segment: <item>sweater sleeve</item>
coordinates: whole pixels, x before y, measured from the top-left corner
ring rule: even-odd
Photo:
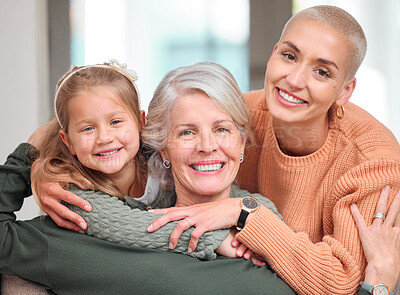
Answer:
[[[49,285],[45,264],[48,252],[47,249],[47,240],[44,232],[42,219],[38,218],[27,221],[16,221],[16,217],[14,213],[20,209],[25,197],[31,196],[30,185],[30,168],[33,161],[31,157],[32,146],[28,144],[21,144],[7,159],[4,165],[0,165],[0,273],[12,275]]]
[[[277,273],[286,281],[300,294],[353,294],[357,292],[366,264],[356,225],[352,217],[349,206],[353,203],[357,203],[361,213],[366,219],[367,224],[371,223],[380,194],[381,190],[385,185],[389,185],[393,188],[390,200],[393,200],[394,194],[400,187],[400,163],[376,160],[358,166],[350,170],[340,177],[330,192],[325,196],[326,200],[322,214],[324,235],[321,242],[313,242],[311,237],[305,232],[297,232],[293,230],[268,209],[262,207],[253,218],[237,236],[239,240],[256,253],[261,254]]]
[[[118,198],[110,196],[102,192],[97,192],[78,190],[73,190],[72,192],[90,202],[93,208],[91,212],[87,212],[75,206],[67,204],[70,209],[83,217],[86,221],[88,225],[86,232],[89,235],[116,243],[127,245],[156,249],[181,253],[205,260],[211,260],[216,259],[217,255],[214,251],[219,246],[229,233],[229,229],[207,232],[201,237],[195,250],[191,253],[187,252],[188,245],[191,237],[190,235],[194,228],[192,227],[183,232],[175,249],[171,250],[168,248],[170,234],[175,227],[178,221],[170,222],[158,230],[152,233],[147,232],[146,228],[156,219],[162,215],[141,210],[137,208],[132,208]]]

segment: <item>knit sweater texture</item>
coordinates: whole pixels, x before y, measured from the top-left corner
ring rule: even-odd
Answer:
[[[239,240],[255,252],[261,254],[275,271],[299,294],[355,294],[364,275],[366,263],[357,229],[349,208],[352,203],[356,203],[366,220],[367,224],[371,223],[382,188],[387,185],[392,187],[389,203],[393,200],[394,194],[400,187],[400,149],[397,141],[390,131],[365,111],[351,103],[345,104],[345,118],[339,120],[332,109],[329,114],[329,129],[326,141],[319,150],[309,155],[296,157],[288,156],[281,152],[273,128],[272,117],[268,110],[264,90],[246,93],[245,97],[252,116],[252,129],[255,135],[255,141],[248,150],[239,172],[240,187],[251,192],[258,192],[272,200],[283,217],[284,222],[263,207],[238,235]]]
[[[141,247],[185,254],[204,260],[213,260],[217,258],[215,251],[229,234],[229,229],[225,229],[206,232],[200,237],[196,248],[191,254],[187,250],[194,226],[183,232],[176,246],[173,250],[169,249],[169,239],[172,231],[179,221],[173,221],[168,223],[153,233],[149,233],[146,229],[154,220],[163,215],[162,213],[151,213],[146,211],[147,205],[125,195],[125,202],[118,198],[99,191],[94,192],[82,190],[72,185],[70,191],[91,203],[92,208],[92,212],[87,212],[74,205],[66,204],[70,209],[83,217],[88,225],[86,232],[88,235],[115,243],[119,243],[124,245]],[[265,206],[280,218],[281,218],[274,205],[271,201],[256,193],[252,194],[233,185],[231,186],[231,197],[243,197],[251,195],[257,199],[261,205]],[[175,193],[171,191],[160,191],[159,194],[163,194],[168,193],[169,207],[174,206],[176,199]]]

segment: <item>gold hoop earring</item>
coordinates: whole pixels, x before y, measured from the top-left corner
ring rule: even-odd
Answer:
[[[344,108],[343,106],[338,106],[336,112],[336,116],[337,114],[338,119],[340,119],[344,118],[345,113]]]

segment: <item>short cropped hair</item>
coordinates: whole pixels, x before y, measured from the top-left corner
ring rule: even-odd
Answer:
[[[142,140],[145,152],[149,152],[148,163],[149,173],[156,177],[160,177],[160,184],[162,188],[172,190],[174,186],[171,169],[164,168],[162,164],[163,162],[160,153],[167,145],[168,134],[170,129],[170,119],[172,109],[177,98],[183,95],[198,91],[205,94],[231,116],[241,135],[244,136],[248,133],[248,127],[250,123],[249,113],[242,93],[236,81],[231,73],[225,68],[220,65],[209,62],[204,62],[178,68],[167,73],[162,80],[155,91],[153,98],[148,107],[147,123],[142,130]]]
[[[291,18],[287,22],[281,34],[281,38],[290,27],[299,21],[306,20],[313,20],[326,25],[333,29],[349,41],[349,51],[347,59],[346,57],[347,71],[346,79],[349,80],[355,75],[366,54],[367,46],[367,41],[363,30],[358,22],[349,13],[342,9],[335,6],[323,5],[318,6],[314,6],[303,10],[297,13]]]

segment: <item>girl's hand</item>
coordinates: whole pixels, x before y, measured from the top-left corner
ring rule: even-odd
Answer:
[[[261,267],[266,265],[266,263],[253,255],[253,253],[251,250],[247,249],[247,247],[239,242],[238,241],[235,237],[238,231],[235,229],[231,229],[230,233],[229,234],[221,244],[221,245],[214,251],[220,255],[227,257],[242,257],[247,260],[251,259],[254,264],[259,266]],[[242,253],[239,256],[238,253]],[[235,243],[233,242],[236,241]],[[245,253],[244,255],[242,254]]]
[[[189,243],[188,250],[190,252],[196,248],[199,238],[205,232],[219,229],[230,228],[236,225],[241,209],[241,198],[228,198],[223,200],[201,204],[185,207],[175,207],[164,209],[160,209],[150,210],[150,212],[159,213],[166,213],[154,221],[147,229],[148,232],[153,232],[169,222],[174,221],[181,220],[172,232],[170,238],[170,248],[172,249],[176,247],[177,242],[183,231],[187,230],[189,227],[194,226],[195,228],[191,234],[191,239]]]
[[[85,220],[79,215],[73,212],[61,203],[63,201],[73,205],[75,205],[86,211],[90,212],[92,208],[89,202],[62,188],[60,184],[56,182],[39,181],[38,185],[37,200],[36,200],[41,209],[49,215],[58,226],[64,228],[78,232],[83,232],[87,227]],[[36,165],[33,165],[31,171],[31,175],[36,174]]]
[[[392,203],[385,220],[381,218],[375,218],[370,226],[367,226],[362,215],[360,213],[356,204],[352,204],[350,208],[358,228],[360,237],[368,264],[366,270],[364,281],[369,284],[374,285],[381,283],[385,283],[392,292],[400,275],[400,191],[398,191]],[[385,187],[382,192],[375,211],[386,214],[387,203],[390,187]]]

